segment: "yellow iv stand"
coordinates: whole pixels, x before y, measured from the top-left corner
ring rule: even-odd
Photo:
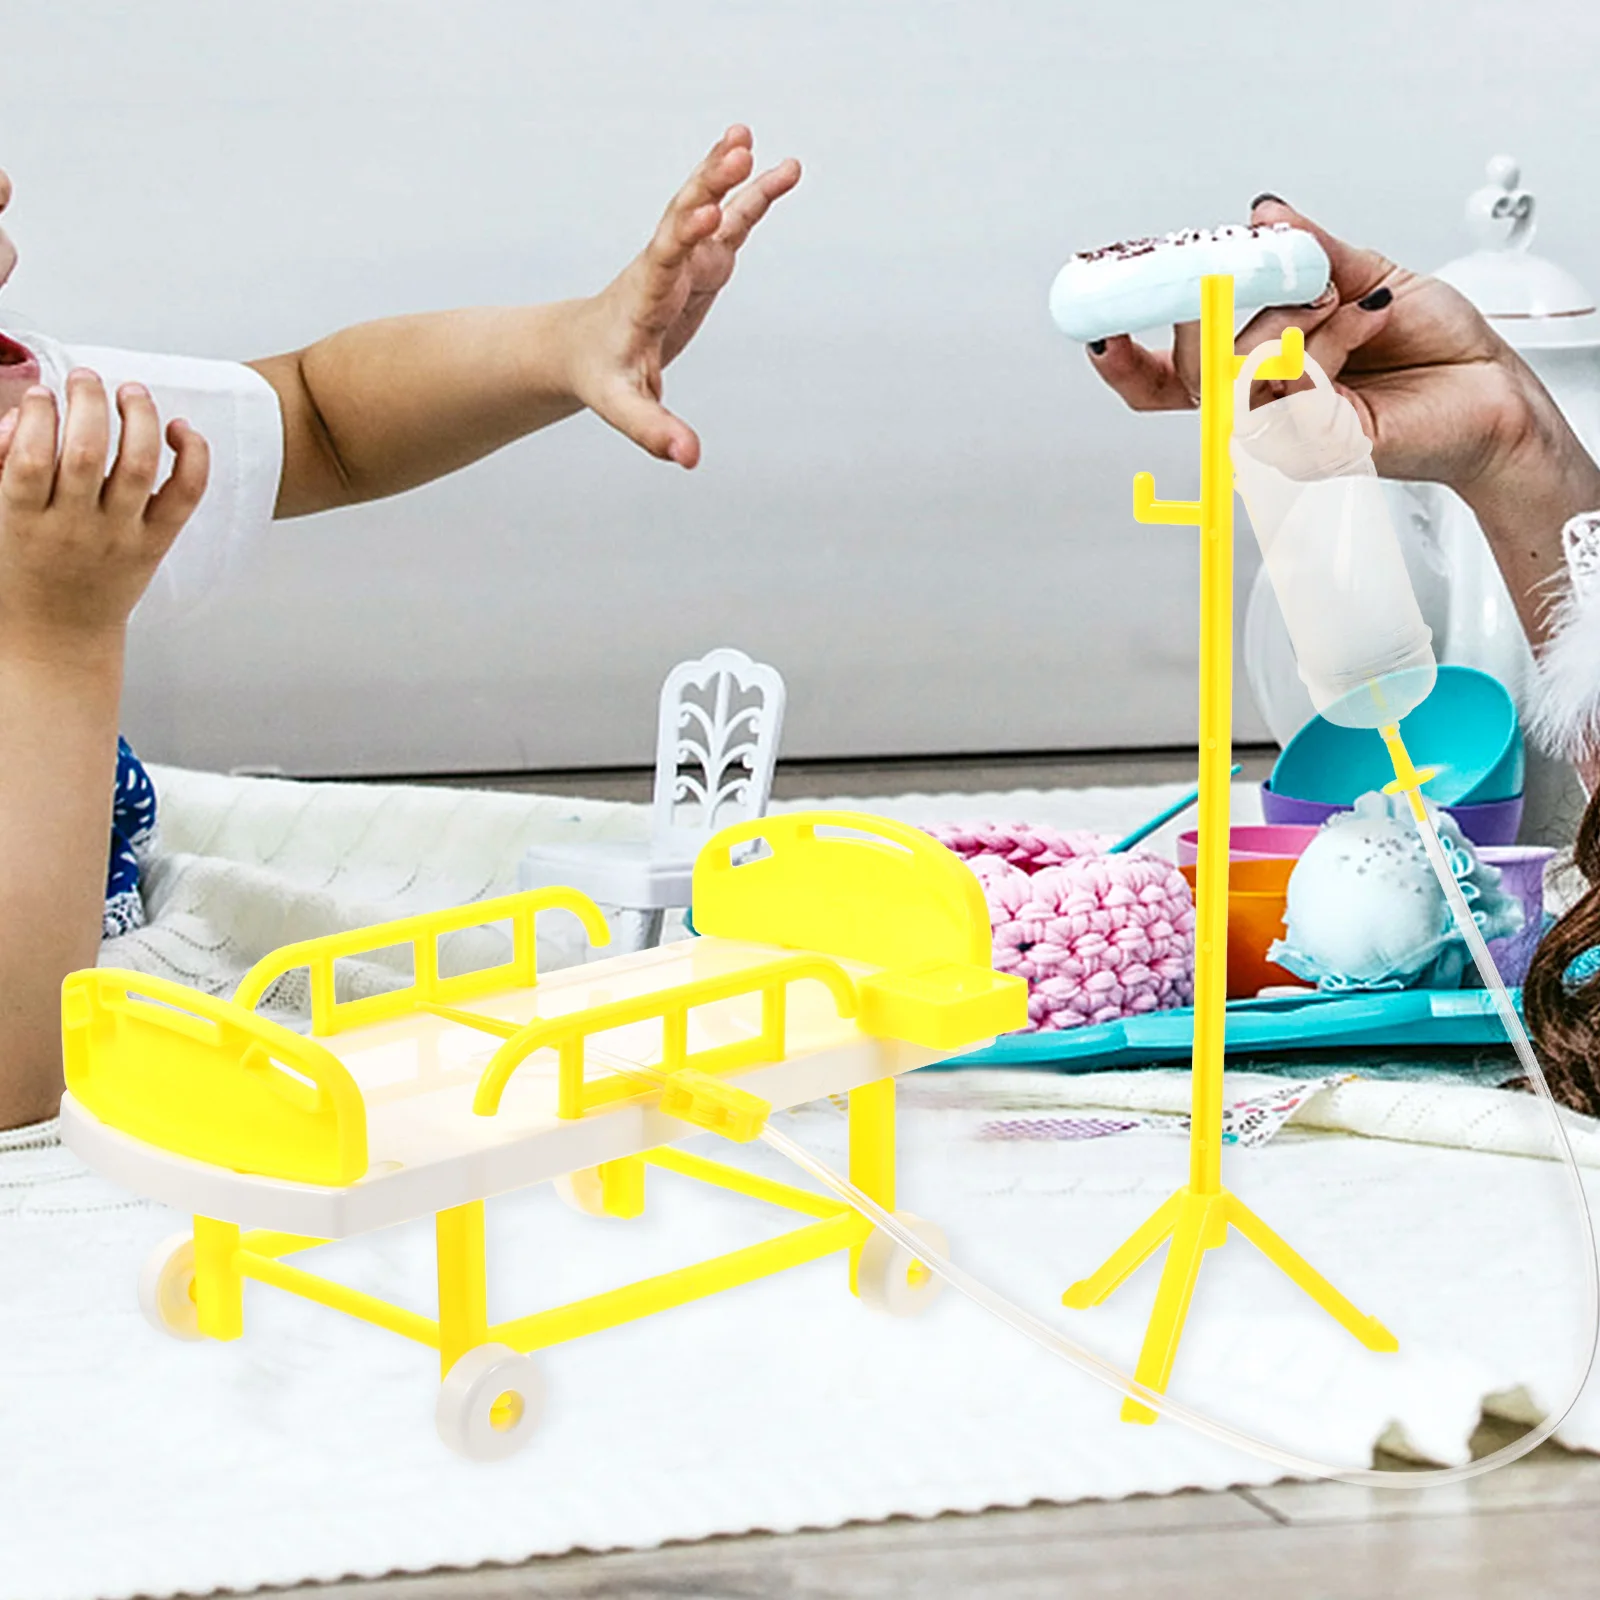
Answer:
[[[1362,1313],[1221,1183],[1231,760],[1233,526],[1233,472],[1229,448],[1233,425],[1234,382],[1242,364],[1234,355],[1234,288],[1231,276],[1215,275],[1202,279],[1201,491],[1199,501],[1158,501],[1148,472],[1134,479],[1134,515],[1141,523],[1198,526],[1201,533],[1200,749],[1190,1181],[1151,1215],[1093,1275],[1071,1286],[1062,1297],[1066,1306],[1085,1309],[1103,1302],[1166,1242],[1171,1241],[1136,1373],[1141,1384],[1163,1393],[1167,1386],[1205,1252],[1224,1244],[1231,1225],[1370,1350],[1395,1351],[1398,1341],[1378,1320]],[[1304,344],[1301,329],[1285,329],[1282,354],[1261,364],[1257,378],[1293,380],[1303,375]],[[1129,1397],[1122,1405],[1123,1421],[1153,1423],[1157,1413]],[[1413,805],[1420,804],[1414,786],[1407,785]]]

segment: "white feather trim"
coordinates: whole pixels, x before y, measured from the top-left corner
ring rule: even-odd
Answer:
[[[1550,609],[1550,636],[1539,654],[1526,725],[1528,736],[1552,755],[1575,762],[1600,754],[1600,513],[1588,513],[1570,520],[1562,532],[1568,572],[1560,596]]]

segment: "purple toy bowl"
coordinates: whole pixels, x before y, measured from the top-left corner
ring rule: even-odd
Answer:
[[[1484,846],[1480,852],[1482,862],[1501,870],[1503,891],[1518,896],[1524,908],[1524,926],[1521,931],[1506,938],[1489,942],[1488,949],[1504,982],[1511,987],[1524,982],[1534,951],[1542,935],[1544,914],[1544,877],[1546,866],[1555,854],[1554,849],[1531,846]]]
[[[1315,825],[1246,825],[1231,827],[1229,839],[1231,861],[1299,857],[1318,830]],[[1191,829],[1180,834],[1177,843],[1177,862],[1180,867],[1196,863],[1198,856],[1198,829]]]
[[[1520,794],[1509,799],[1469,805],[1455,805],[1441,808],[1454,819],[1467,839],[1477,846],[1509,846],[1515,843],[1522,816],[1524,801]],[[1261,787],[1262,814],[1268,824],[1276,826],[1319,826],[1333,815],[1350,807],[1300,799],[1276,793],[1267,781]]]

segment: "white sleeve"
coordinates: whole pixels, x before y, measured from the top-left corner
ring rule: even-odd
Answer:
[[[88,347],[67,347],[61,352],[68,366],[87,366],[101,377],[113,402],[116,388],[127,381],[143,383],[151,392],[163,426],[175,418],[185,418],[210,445],[210,475],[202,501],[169,552],[134,615],[135,625],[165,622],[193,610],[231,581],[273,516],[283,464],[283,427],[276,391],[259,373],[239,363]],[[164,479],[174,459],[171,450],[163,444],[161,475]]]

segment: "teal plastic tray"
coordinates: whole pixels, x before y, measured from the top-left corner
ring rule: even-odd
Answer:
[[[1487,990],[1406,990],[1354,995],[1311,993],[1234,1001],[1227,1006],[1225,1049],[1234,1054],[1282,1052],[1298,1049],[1452,1047],[1505,1043],[1505,1035]],[[988,1049],[938,1064],[943,1068],[1036,1067],[1068,1072],[1085,1072],[1188,1059],[1192,1048],[1194,1010],[1184,1007],[1077,1029],[1004,1036]],[[1510,994],[1520,1010],[1521,989],[1512,989]]]

